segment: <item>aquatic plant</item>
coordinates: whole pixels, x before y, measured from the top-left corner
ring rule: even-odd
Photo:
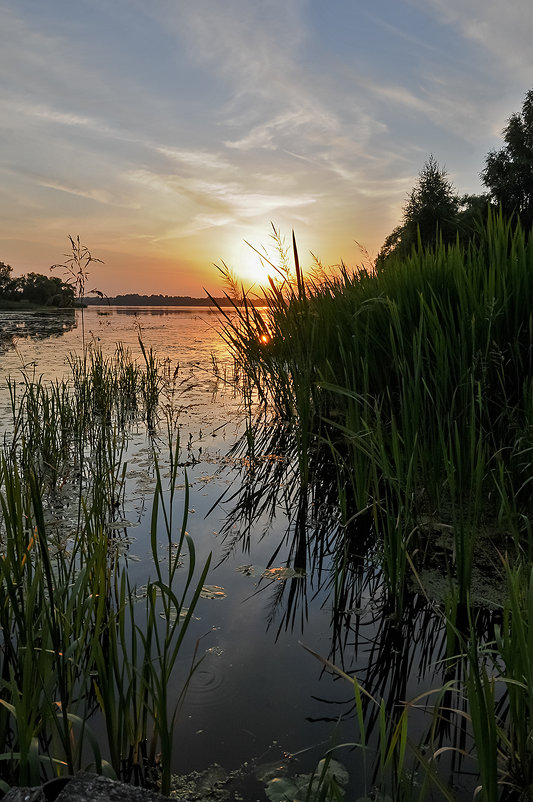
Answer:
[[[365,555],[381,573],[387,598],[384,608],[400,631],[412,589],[427,595],[426,577],[438,570],[441,590],[432,602],[442,617],[447,647],[441,659],[449,675],[435,690],[440,703],[427,706],[435,722],[448,721],[432,729],[433,752],[424,751],[409,739],[412,767],[404,763],[408,724],[407,707],[392,716],[377,694],[367,698],[360,686],[354,687],[363,748],[369,712],[374,707],[380,770],[395,764],[393,798],[422,799],[432,785],[446,798],[455,798],[436,772],[437,758],[451,760],[451,776],[468,754],[477,760],[482,798],[502,799],[530,792],[530,714],[518,719],[518,707],[529,711],[528,686],[528,604],[516,590],[522,583],[506,577],[499,554],[508,552],[519,570],[529,571],[531,556],[531,495],[533,440],[533,239],[501,216],[491,215],[483,234],[475,242],[415,250],[408,258],[387,260],[386,268],[339,269],[336,275],[313,275],[305,281],[294,242],[295,275],[289,280],[272,280],[262,298],[263,309],[244,293],[226,313],[222,334],[270,421],[266,430],[263,416],[250,424],[241,448],[249,455],[249,472],[266,478],[262,486],[284,488],[298,477],[297,494],[308,500],[327,496],[332,521],[327,542],[334,574],[331,586],[335,604],[347,599],[357,555]],[[481,638],[473,623],[486,599],[478,581],[488,572],[502,595],[505,625],[496,639],[487,630]],[[237,509],[250,524],[267,503],[259,487],[252,484],[240,494]],[[319,562],[319,541],[313,525],[306,526],[298,556],[309,550]],[[284,431],[278,448],[266,446],[265,431]],[[417,791],[409,782],[411,767],[427,779]],[[455,730],[458,742],[433,741]],[[266,454],[280,459],[269,465]],[[459,722],[467,722],[466,735]]]
[[[66,278],[66,283],[74,289],[75,295],[81,307],[82,341],[83,347],[85,347],[85,331],[83,306],[83,302],[86,292],[86,285],[89,275],[88,267],[93,263],[103,263],[102,260],[92,256],[91,252],[86,245],[82,245],[79,235],[75,237],[68,235],[70,246],[70,251],[64,254],[65,261],[50,266],[51,271],[57,269],[61,270]],[[100,291],[94,289],[89,291],[103,297]]]
[[[520,230],[500,218],[490,218],[484,239],[476,244],[421,251],[402,261],[396,260],[381,271],[339,269],[338,276],[304,283],[298,266],[295,282],[272,285],[264,294],[265,308],[258,308],[245,296],[225,313],[223,336],[262,403],[291,427],[292,449],[287,464],[297,464],[303,486],[314,480],[312,462],[323,463],[316,455],[323,449],[335,452],[331,464],[351,515],[370,508],[391,594],[400,604],[408,562],[426,550],[431,532],[429,521],[449,528],[453,558],[449,566],[464,601],[471,582],[473,558],[479,531],[498,537],[505,530],[518,550],[530,551],[529,508],[531,469],[533,321],[530,300],[533,296],[533,247]]]
[[[11,784],[36,785],[51,777],[88,767],[141,785],[157,784],[168,795],[173,733],[182,698],[198,660],[194,659],[180,689],[169,687],[209,565],[197,566],[193,540],[186,532],[188,497],[185,491],[180,521],[176,521],[179,443],[172,428],[167,429],[170,471],[168,487],[164,486],[158,462],[163,443],[154,444],[155,487],[150,524],[151,551],[154,576],[147,582],[144,605],[139,603],[137,590],[128,579],[127,564],[119,555],[113,530],[122,504],[126,478],[125,449],[130,424],[145,416],[154,421],[157,398],[152,391],[149,412],[142,401],[145,374],[121,345],[113,357],[105,358],[98,348],[85,348],[83,355],[70,357],[71,378],[49,384],[33,373],[24,373],[23,385],[10,380],[12,422],[5,432],[0,468],[0,782],[4,791]],[[166,544],[164,557],[159,553],[162,536]],[[158,361],[146,367],[157,370]]]

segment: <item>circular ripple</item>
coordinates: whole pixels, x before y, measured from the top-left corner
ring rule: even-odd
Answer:
[[[201,664],[193,674],[189,684],[186,696],[186,703],[189,708],[202,708],[206,706],[211,707],[224,704],[230,696],[232,692],[225,673],[227,666],[222,659],[222,655],[214,651],[209,651]]]

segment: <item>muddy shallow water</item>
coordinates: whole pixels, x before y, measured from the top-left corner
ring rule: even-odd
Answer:
[[[230,515],[243,479],[243,462],[229,453],[244,430],[244,410],[235,387],[232,361],[218,333],[219,319],[210,309],[91,307],[82,311],[48,314],[0,312],[0,417],[4,431],[11,415],[6,377],[22,377],[22,372],[51,380],[68,374],[68,356],[92,341],[109,354],[120,341],[140,359],[139,331],[146,347],[169,360],[170,369],[179,371],[178,394],[173,400],[179,410],[181,457],[190,487],[188,531],[194,539],[199,565],[213,554],[210,572],[180,659],[180,668],[185,674],[197,643],[205,658],[193,677],[176,729],[173,771],[184,776],[218,764],[240,781],[240,793],[261,795],[270,782],[285,773],[292,777],[312,771],[331,744],[348,744],[335,754],[348,772],[348,798],[367,796],[373,781],[372,759],[363,760],[362,751],[350,745],[360,741],[353,688],[302,647],[302,643],[357,677],[368,691],[391,706],[441,683],[444,625],[438,609],[416,595],[401,627],[384,615],[380,574],[369,564],[358,572],[333,614],[331,557],[326,547],[312,569],[310,559],[295,558],[296,524],[280,499],[272,498],[272,508],[249,521]],[[133,581],[141,586],[150,574],[151,560],[148,526],[151,494],[154,486],[150,443],[142,426],[133,433],[128,444],[128,481],[120,533],[121,551]],[[368,735],[370,744],[378,715],[368,706]],[[425,713],[414,711],[415,731],[417,718],[426,726]],[[266,496],[274,487],[258,488]],[[316,525],[306,520],[303,528]]]

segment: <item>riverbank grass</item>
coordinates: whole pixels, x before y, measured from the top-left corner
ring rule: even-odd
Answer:
[[[407,596],[415,590],[427,594],[425,575],[439,571],[442,591],[433,600],[447,618],[451,655],[459,649],[470,668],[458,687],[471,706],[467,712],[481,776],[480,793],[487,800],[504,798],[511,785],[519,793],[531,793],[533,742],[521,737],[519,722],[503,713],[506,704],[519,705],[530,728],[533,712],[526,676],[517,678],[507,637],[521,653],[520,641],[527,640],[527,604],[518,601],[519,575],[529,575],[533,553],[532,523],[533,441],[533,238],[501,217],[490,216],[484,233],[476,243],[414,251],[409,258],[390,260],[379,270],[370,266],[352,271],[343,266],[333,275],[315,266],[315,273],[304,282],[294,244],[295,276],[274,272],[261,310],[241,297],[226,316],[224,334],[238,365],[262,403],[286,428],[288,470],[297,470],[302,488],[335,486],[343,525],[339,529],[337,570],[342,573],[345,557],[371,536],[373,551],[386,585],[388,612],[400,622]],[[473,648],[475,610],[487,604],[486,591],[491,582],[498,588],[492,603],[509,610],[488,664],[485,649]],[[493,683],[506,684],[505,702],[494,698]],[[247,434],[252,445],[261,438],[258,430]],[[506,553],[514,572],[504,570]]]
[[[149,530],[153,574],[144,589],[136,588],[129,579],[127,561],[121,555],[121,519],[127,469],[125,458],[130,428],[143,420],[154,433],[159,391],[164,383],[162,365],[150,354],[145,365],[137,364],[121,345],[113,356],[105,358],[97,348],[86,348],[83,354],[70,357],[71,377],[50,383],[30,373],[9,382],[12,418],[5,429],[0,465],[0,784],[4,791],[11,785],[36,786],[53,777],[88,769],[140,785],[157,785],[163,793],[169,794],[173,737],[177,714],[188,682],[187,675],[179,688],[172,677],[210,562],[198,567],[193,542],[186,531],[188,503],[186,492],[182,512],[176,521],[179,444],[173,427],[167,427],[170,477],[164,482],[158,464],[163,441],[153,439],[155,486]]]

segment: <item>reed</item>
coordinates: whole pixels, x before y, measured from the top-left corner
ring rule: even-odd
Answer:
[[[149,525],[154,575],[148,582],[144,606],[137,601],[137,590],[128,579],[127,566],[111,547],[110,530],[122,504],[127,472],[125,459],[129,425],[139,419],[156,421],[160,363],[151,354],[143,371],[121,345],[112,357],[104,357],[99,349],[87,346],[82,355],[70,357],[71,376],[62,382],[48,383],[31,373],[24,376],[23,385],[10,381],[12,422],[5,434],[0,466],[0,782],[4,791],[11,784],[36,785],[51,777],[88,768],[143,785],[155,784],[168,794],[174,729],[182,697],[198,660],[194,660],[181,688],[175,691],[174,672],[210,562],[198,567],[192,540],[186,532],[188,501],[186,492],[180,521],[175,521],[179,445],[172,427],[168,429],[171,471],[168,487],[163,486],[154,443],[156,486]],[[166,543],[166,559],[160,558],[160,540]],[[57,507],[74,511],[58,516],[53,513]],[[180,566],[185,559],[187,568],[184,574]]]
[[[431,760],[413,743],[414,765],[427,779],[419,795],[399,769],[393,798],[425,798],[429,785],[441,782],[435,772],[437,757],[472,753],[477,761],[482,798],[501,799],[531,793],[529,707],[529,610],[524,578],[508,577],[508,598],[504,603],[504,622],[496,646],[479,642],[468,622],[475,617],[473,578],[479,568],[479,554],[491,555],[501,581],[505,577],[498,552],[509,549],[518,573],[529,572],[532,552],[531,532],[533,328],[533,238],[499,215],[490,215],[483,235],[475,243],[415,251],[406,259],[388,262],[386,269],[362,268],[351,272],[343,265],[335,275],[314,273],[305,282],[294,241],[294,276],[274,270],[260,310],[244,292],[225,316],[223,335],[261,405],[283,428],[283,460],[277,467],[276,485],[283,487],[295,474],[309,498],[333,491],[343,526],[336,526],[333,588],[336,600],[344,598],[355,538],[364,553],[371,539],[388,596],[388,609],[400,623],[411,587],[424,590],[420,578],[428,561],[439,555],[444,579],[441,606],[448,645],[445,665],[462,673],[453,689],[444,683],[443,700],[454,690],[453,716],[465,722],[472,747],[436,745]],[[398,718],[389,720],[380,713],[379,764],[384,769]],[[264,442],[262,418],[248,430],[245,446],[256,465]],[[247,500],[258,511],[263,503],[257,490]],[[437,719],[447,716],[440,702],[431,708]],[[445,783],[439,793],[453,799]],[[381,700],[371,702],[380,711]]]
[[[374,510],[374,528],[382,545],[383,565],[392,595],[399,599],[407,568],[406,557],[423,553],[426,528],[419,523],[429,517],[448,527],[453,539],[451,568],[463,602],[469,590],[478,531],[510,531],[517,547],[528,552],[531,546],[528,526],[532,411],[530,390],[533,373],[533,322],[530,300],[533,296],[533,243],[503,218],[490,217],[484,237],[478,244],[420,251],[377,272],[366,269],[350,272],[343,266],[337,276],[304,282],[295,246],[296,278],[279,280],[275,272],[259,310],[244,293],[225,316],[223,336],[264,406],[292,427],[291,464],[297,464],[303,486],[320,479],[312,476],[314,454],[331,447],[337,456],[331,459],[339,487],[349,491],[357,513],[366,507]]]

